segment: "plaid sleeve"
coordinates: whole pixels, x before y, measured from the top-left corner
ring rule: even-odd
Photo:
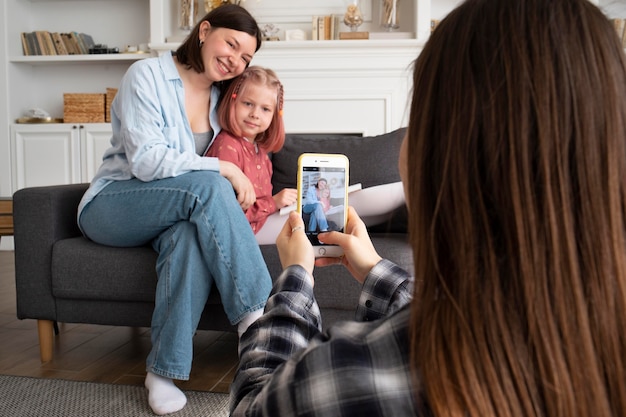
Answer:
[[[240,366],[231,388],[231,415],[236,415],[233,407],[237,406],[237,410],[245,410],[278,366],[291,357],[296,352],[306,347],[311,339],[321,331],[321,318],[319,308],[314,297],[312,281],[305,269],[300,266],[290,266],[284,270],[275,283],[265,308],[265,314],[249,327],[242,337],[239,344]],[[288,398],[283,399],[289,403]]]
[[[412,296],[413,280],[405,270],[388,260],[383,259],[376,265],[372,269],[366,278],[364,283],[357,308],[355,317],[357,321],[372,321],[391,314],[410,303]]]
[[[231,416],[282,416],[303,415],[314,417],[333,415],[358,415],[383,416],[414,415],[408,344],[408,323],[411,280],[406,272],[389,261],[382,261],[370,271],[363,288],[364,317],[374,317],[385,313],[389,315],[388,320],[378,320],[367,323],[352,321],[339,322],[322,334],[320,330],[321,321],[319,309],[314,297],[310,277],[302,267],[292,266],[286,269],[276,281],[266,307],[266,312],[246,332],[240,341],[240,367],[231,386]]]

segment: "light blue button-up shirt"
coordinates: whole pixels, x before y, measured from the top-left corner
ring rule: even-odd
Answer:
[[[158,179],[173,177],[196,170],[208,170],[219,171],[219,162],[217,158],[202,157],[196,154],[194,137],[185,112],[185,101],[183,84],[171,54],[167,53],[159,57],[149,58],[133,63],[124,76],[112,105],[111,117],[113,134],[111,140],[111,147],[105,152],[102,164],[81,201],[78,210],[78,218],[86,205],[105,187],[112,182],[134,178],[147,182]],[[220,92],[219,88],[212,86],[210,103],[210,122],[214,132],[212,142],[221,129],[217,119],[216,108]]]

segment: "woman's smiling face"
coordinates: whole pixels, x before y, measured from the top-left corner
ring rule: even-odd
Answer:
[[[256,50],[257,42],[255,37],[244,32],[225,28],[211,28],[209,23],[204,21],[200,29],[200,41],[203,42],[202,49],[202,55],[205,69],[205,73],[212,81],[216,82],[231,79],[241,74],[249,64]]]

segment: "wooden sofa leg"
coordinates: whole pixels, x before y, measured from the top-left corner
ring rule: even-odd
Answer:
[[[52,359],[53,349],[53,338],[54,322],[50,320],[38,320],[38,332],[40,348],[40,357],[42,363],[48,362]]]

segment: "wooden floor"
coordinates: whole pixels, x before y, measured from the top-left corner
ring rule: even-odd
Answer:
[[[44,364],[40,363],[36,320],[17,320],[16,313],[14,251],[0,251],[0,374],[119,384],[142,385],[145,377],[145,360],[150,348],[150,332],[148,328],[136,328],[75,324],[59,324],[60,332],[55,338],[53,361]],[[194,346],[195,355],[190,381],[177,381],[177,385],[185,390],[220,392],[227,393],[237,365],[237,337],[235,333],[199,331],[195,337]]]

